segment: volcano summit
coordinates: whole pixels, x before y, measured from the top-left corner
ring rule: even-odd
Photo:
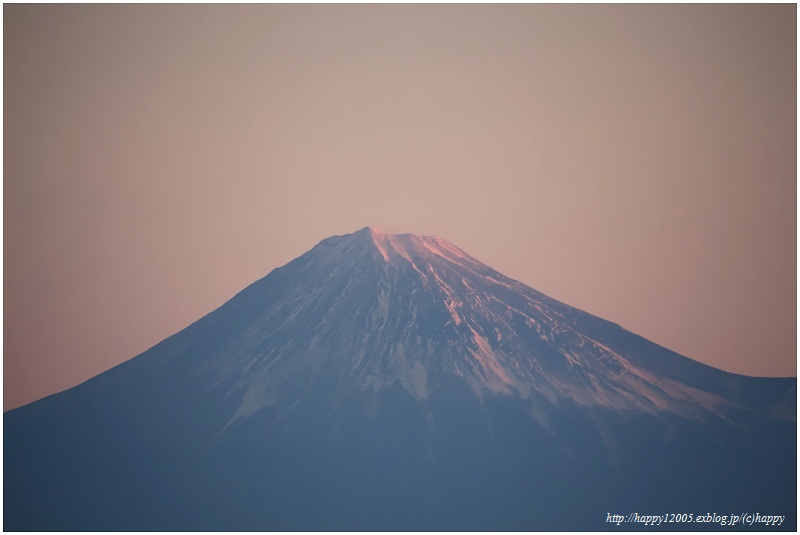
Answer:
[[[786,516],[780,529],[796,529],[796,379],[753,378],[727,373],[690,360],[601,319],[561,303],[503,275],[440,238],[386,234],[369,229],[325,239],[308,252],[256,282],[216,310],[142,354],[78,386],[4,414],[4,528],[8,530],[608,530],[607,514],[748,513]],[[706,529],[710,526],[670,524],[666,529]]]

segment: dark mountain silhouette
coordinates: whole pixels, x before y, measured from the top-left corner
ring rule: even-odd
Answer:
[[[727,373],[690,360],[610,323],[550,298],[489,268],[453,245],[438,238],[383,234],[368,228],[349,235],[328,238],[302,256],[257,281],[216,310],[142,354],[74,388],[4,414],[4,530],[625,530],[605,521],[608,513],[774,514],[787,516],[780,529],[796,530],[796,379],[753,378]],[[721,529],[719,525],[668,525],[661,529]]]

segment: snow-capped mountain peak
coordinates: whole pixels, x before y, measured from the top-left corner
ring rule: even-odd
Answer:
[[[397,381],[417,399],[425,399],[433,385],[448,375],[465,381],[479,397],[486,391],[524,399],[535,417],[565,402],[620,411],[669,412],[700,418],[706,413],[718,414],[727,401],[716,395],[659,375],[640,362],[583,331],[578,324],[588,315],[551,299],[525,285],[501,275],[456,246],[438,237],[386,233],[368,227],[352,234],[327,238],[306,254],[281,269],[289,277],[278,297],[264,300],[262,310],[244,335],[220,350],[220,359],[214,363],[225,376],[238,376],[234,388],[246,391],[233,421],[278,402],[279,385],[298,374],[335,376],[339,391],[385,389]]]

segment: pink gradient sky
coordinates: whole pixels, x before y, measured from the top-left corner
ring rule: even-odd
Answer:
[[[796,375],[796,5],[520,5],[242,6],[4,5],[4,410],[74,385],[141,352],[209,312],[252,281],[308,250],[324,237],[374,226],[390,231],[442,236],[496,269],[562,301],[605,318],[687,356],[726,370],[753,375]]]

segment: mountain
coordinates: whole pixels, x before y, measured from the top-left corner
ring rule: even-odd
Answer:
[[[4,414],[4,530],[489,530],[496,531],[641,529],[641,524],[609,524],[607,514],[760,514],[786,517],[776,529],[796,530],[796,378],[754,378],[732,374],[695,362],[601,319],[554,300],[491,269],[457,247],[439,238],[386,234],[367,228],[352,234],[327,238],[308,252],[250,285],[221,307],[142,354],[71,389]],[[721,529],[719,524],[664,524],[661,529]]]

